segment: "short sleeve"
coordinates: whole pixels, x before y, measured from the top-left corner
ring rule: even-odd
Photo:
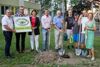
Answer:
[[[3,27],[5,25],[7,25],[7,20],[4,16],[2,19],[2,23]]]
[[[63,19],[61,20],[64,20],[64,16],[60,17]]]
[[[95,19],[93,22],[93,27],[95,27],[96,26]]]
[[[56,24],[56,17],[54,17],[53,20],[53,24]]]
[[[43,23],[43,15],[41,18],[41,23]]]

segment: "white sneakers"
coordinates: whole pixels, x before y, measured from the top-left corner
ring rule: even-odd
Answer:
[[[87,58],[90,58],[92,59],[90,60],[93,61],[95,60],[95,57],[93,57],[91,58],[90,54],[89,56],[88,54]]]
[[[88,54],[87,58],[91,58],[90,54],[89,56]]]
[[[75,53],[77,57],[78,56],[81,54],[81,49],[75,49]]]
[[[95,57],[92,57],[91,60],[94,61],[95,59]]]

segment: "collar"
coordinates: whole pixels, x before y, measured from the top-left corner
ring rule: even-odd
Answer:
[[[47,18],[50,16],[48,15],[43,15]]]
[[[12,17],[8,17],[7,15],[4,16],[7,18],[11,18]]]
[[[56,16],[57,18],[61,18],[63,16]]]

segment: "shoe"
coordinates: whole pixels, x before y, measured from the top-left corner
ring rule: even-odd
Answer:
[[[19,54],[22,52],[18,51],[16,52]]]
[[[87,58],[90,58],[92,56],[88,55],[87,54]]]
[[[55,49],[56,53],[57,52],[62,48],[57,48],[59,49]]]
[[[65,54],[61,57],[66,58],[70,58],[70,56],[69,55],[65,55]]]
[[[42,49],[42,52],[46,51],[46,49]]]
[[[70,46],[67,46],[68,49],[70,49]]]
[[[22,53],[18,50],[17,51],[18,53]]]
[[[24,53],[26,51],[22,50],[21,53]]]
[[[94,61],[96,59],[93,57],[92,56],[91,61]]]
[[[13,59],[14,57],[10,55],[11,56],[6,56],[7,59]]]
[[[81,53],[81,49],[75,49],[75,54],[76,56],[80,56]]]
[[[36,53],[41,53],[41,50],[36,50]]]
[[[73,44],[71,47],[74,48]]]

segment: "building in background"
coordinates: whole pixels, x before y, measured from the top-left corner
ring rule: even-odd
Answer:
[[[36,3],[35,4],[35,0],[0,0],[0,20],[1,18],[4,14],[6,10],[6,9],[10,8],[13,12],[13,14],[15,14],[19,7],[20,6],[25,6],[26,10],[27,8],[29,12],[30,11],[33,9],[40,10],[41,9],[40,4]]]

